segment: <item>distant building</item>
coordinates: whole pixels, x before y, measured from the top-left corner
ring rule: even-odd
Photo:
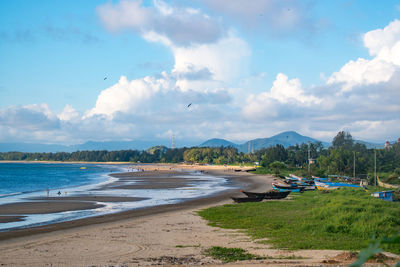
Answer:
[[[395,141],[392,145],[389,141],[386,141],[385,144],[384,148],[385,147],[386,148],[391,148],[393,144],[394,145],[396,143]],[[400,143],[400,138],[398,138],[397,141],[397,143]]]
[[[391,142],[387,141],[385,143],[385,148],[389,148],[390,147],[390,143]]]

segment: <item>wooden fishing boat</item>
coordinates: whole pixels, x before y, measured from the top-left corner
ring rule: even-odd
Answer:
[[[302,192],[304,191],[304,187],[300,186],[287,184],[281,183],[272,183],[272,185],[273,189],[274,189],[281,192],[291,191],[292,192]]]
[[[315,181],[315,184],[318,190],[334,190],[340,188],[346,187],[357,188],[361,188],[360,186],[352,184],[336,182],[327,182]]]
[[[264,199],[282,199],[286,197],[290,194],[291,191],[280,192],[275,190],[271,190],[266,192],[261,193],[244,191],[240,191],[249,197],[261,197]]]
[[[237,203],[254,202],[259,202],[263,200],[263,198],[261,197],[231,197],[232,200]]]

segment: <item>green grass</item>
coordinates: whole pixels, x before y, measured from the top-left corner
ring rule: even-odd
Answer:
[[[230,248],[215,246],[210,248],[205,251],[205,254],[214,258],[226,262],[240,261],[247,260],[255,260],[264,259],[264,258],[247,252],[243,249],[239,248]]]
[[[257,203],[251,203],[233,204],[210,208],[199,212],[202,217],[208,220],[210,225],[225,228],[245,230],[249,235],[256,239],[268,238],[267,242],[273,244],[276,248],[299,249],[325,249],[358,250],[367,246],[370,239],[373,235],[377,237],[390,235],[400,230],[400,203],[388,202],[371,197],[369,192],[358,189],[348,189],[344,188],[327,193],[319,191],[306,192],[302,194],[291,194],[295,201],[269,201]],[[388,245],[383,249],[399,254],[400,250],[399,244]]]

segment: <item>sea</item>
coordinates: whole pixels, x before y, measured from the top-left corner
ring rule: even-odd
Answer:
[[[188,187],[169,189],[123,189],[99,190],[100,187],[118,180],[109,174],[132,171],[139,171],[128,165],[96,164],[40,163],[0,163],[0,205],[4,204],[28,201],[32,198],[51,196],[73,196],[93,194],[98,195],[132,197],[140,197],[144,200],[132,202],[97,202],[105,206],[96,209],[60,212],[47,214],[17,214],[25,217],[23,220],[18,222],[0,223],[0,231],[7,231],[61,222],[137,209],[160,205],[178,203],[190,199],[208,196],[234,187],[226,178],[213,176],[196,171],[184,172],[177,177],[194,179],[196,181]]]

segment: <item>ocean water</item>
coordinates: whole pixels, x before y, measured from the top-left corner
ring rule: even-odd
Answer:
[[[99,183],[105,181],[110,178],[107,174],[111,172],[124,171],[123,166],[113,165],[77,164],[62,164],[30,163],[0,163],[0,198],[5,196],[23,194],[42,191],[45,192],[48,188],[51,194],[68,187],[75,186],[81,186],[87,184]]]
[[[49,196],[57,196],[58,191],[62,192],[60,199],[64,196],[64,192],[68,192],[68,196],[88,195],[92,194],[97,195],[145,198],[144,200],[132,202],[96,202],[105,206],[96,209],[60,212],[48,214],[18,214],[25,217],[23,221],[6,223],[0,223],[0,231],[5,231],[22,228],[32,227],[83,218],[97,216],[129,210],[160,205],[177,203],[187,200],[206,196],[237,186],[232,184],[225,177],[218,177],[194,171],[185,171],[176,177],[194,180],[187,186],[182,188],[166,189],[124,189],[98,190],[102,185],[119,180],[108,175],[113,172],[128,172],[129,165],[75,164],[12,163],[0,163],[0,205],[10,203],[27,201],[27,199],[47,196],[46,189],[49,189]]]

